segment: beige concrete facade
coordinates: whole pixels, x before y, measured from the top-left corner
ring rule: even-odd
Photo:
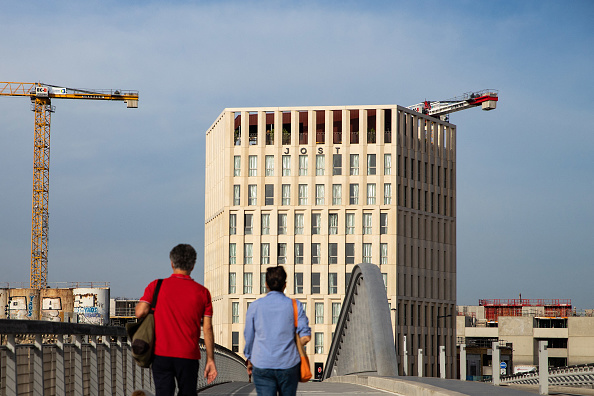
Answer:
[[[206,132],[205,233],[205,283],[213,297],[215,341],[242,354],[244,345],[243,330],[248,304],[265,294],[261,277],[267,267],[279,264],[284,266],[288,274],[286,294],[304,302],[312,330],[312,340],[307,349],[311,362],[325,363],[348,278],[355,264],[368,261],[379,266],[384,277],[388,298],[399,331],[398,350],[402,370],[403,335],[407,336],[409,373],[416,373],[417,348],[425,349],[424,368],[426,375],[438,376],[438,345],[447,345],[448,377],[456,376],[455,315],[456,280],[455,195],[455,126],[395,105],[385,106],[343,106],[280,108],[226,108]]]
[[[590,312],[588,316],[549,317],[542,314],[543,310],[524,310],[521,316],[499,316],[498,322],[488,322],[484,316],[484,307],[472,306],[458,307],[459,316],[457,318],[457,336],[461,343],[463,338],[468,342],[480,340],[491,340],[496,339],[501,342],[513,343],[513,359],[515,367],[538,367],[538,341],[547,340],[548,344],[549,365],[560,366],[594,363],[594,318]],[[482,316],[475,314],[483,312]]]

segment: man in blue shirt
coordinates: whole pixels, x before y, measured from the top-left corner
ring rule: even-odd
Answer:
[[[277,390],[280,396],[292,396],[296,395],[300,374],[300,358],[295,341],[295,331],[298,335],[303,346],[311,340],[311,329],[301,302],[297,301],[298,313],[298,323],[296,329],[294,322],[293,301],[282,293],[286,287],[286,272],[282,266],[268,268],[266,274],[266,285],[269,290],[266,296],[255,301],[248,308],[244,333],[245,342],[244,355],[247,359],[247,374],[252,375],[258,396],[277,396]]]

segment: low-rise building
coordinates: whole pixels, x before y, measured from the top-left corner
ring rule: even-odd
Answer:
[[[478,306],[458,306],[457,327],[458,345],[463,343],[467,345],[481,344],[488,345],[493,341],[512,346],[513,353],[507,374],[533,370],[538,366],[538,342],[547,340],[549,367],[561,367],[581,364],[594,363],[594,310],[578,311],[572,308],[570,300],[531,300],[522,298],[509,300],[480,300]],[[467,349],[467,374],[471,376],[471,370],[476,359]],[[489,375],[483,367],[480,375]]]

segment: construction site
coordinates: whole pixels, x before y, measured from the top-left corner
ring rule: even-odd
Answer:
[[[580,310],[573,309],[571,299],[526,299],[521,297],[517,299],[480,299],[477,306],[457,306],[457,345],[466,344],[469,379],[479,380],[492,375],[492,368],[490,359],[491,343],[498,342],[503,351],[510,351],[502,355],[503,360],[508,362],[502,375],[507,375],[533,371],[538,367],[538,341],[547,341],[549,367],[563,367],[590,363],[594,354],[594,309]]]
[[[0,313],[0,319],[42,320],[87,323],[105,325],[109,324],[110,291],[108,283],[87,282],[63,283],[51,288],[48,282],[49,192],[50,136],[51,116],[55,111],[55,106],[51,104],[53,99],[116,101],[124,102],[128,108],[138,108],[138,92],[126,90],[100,90],[76,89],[42,83],[0,82],[0,96],[29,98],[34,116],[33,145],[34,146],[31,231],[30,280],[29,287],[12,287],[7,283],[0,291],[0,306],[4,308]]]

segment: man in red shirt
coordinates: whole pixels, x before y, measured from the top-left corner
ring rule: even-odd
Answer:
[[[173,395],[177,380],[178,395],[196,395],[200,353],[199,344],[201,321],[203,322],[204,339],[207,357],[204,374],[209,384],[218,376],[214,360],[214,336],[212,324],[212,306],[210,293],[207,289],[190,278],[190,274],[194,267],[197,255],[193,247],[187,244],[179,244],[171,250],[170,257],[173,273],[169,278],[163,279],[158,295],[154,312],[155,328],[155,356],[152,364],[153,374],[157,396]],[[158,280],[154,280],[147,287],[135,310],[137,319],[148,315]]]

